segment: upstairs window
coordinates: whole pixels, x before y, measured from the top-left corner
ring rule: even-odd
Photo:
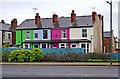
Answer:
[[[66,38],[66,30],[62,30],[61,34],[62,32],[61,36],[62,34],[61,38]]]
[[[5,38],[5,33],[4,31],[2,35],[3,37],[1,38]]]
[[[87,29],[82,29],[82,37],[87,37]]]
[[[8,39],[12,38],[11,37],[11,34],[8,34]]]
[[[30,39],[30,32],[28,30],[26,33],[26,39]]]
[[[47,31],[48,30],[43,30],[43,39],[48,39],[48,36],[47,38],[48,35],[46,34],[48,34]]]
[[[34,38],[38,38],[38,33],[34,33]]]

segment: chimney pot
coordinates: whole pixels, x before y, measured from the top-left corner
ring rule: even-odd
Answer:
[[[71,22],[74,22],[76,19],[76,14],[74,12],[76,11],[72,10],[71,17]]]

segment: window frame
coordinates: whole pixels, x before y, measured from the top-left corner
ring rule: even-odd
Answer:
[[[39,34],[40,33],[35,33],[34,32],[34,37],[35,39],[38,38]],[[36,35],[36,34],[37,34],[37,38]]]
[[[48,39],[48,30],[44,29],[46,30],[43,30],[43,39]],[[45,34],[47,35],[44,35],[44,31],[46,31]]]
[[[8,39],[11,39],[11,35],[12,34],[8,33]]]
[[[61,48],[67,48],[67,44],[65,43],[60,43],[59,46]],[[60,46],[63,44],[64,44],[64,46]]]
[[[35,45],[37,45],[38,47],[36,48],[40,48],[39,47],[39,44],[35,44],[34,43],[34,47],[35,49]]]
[[[85,49],[84,50],[84,53],[86,53],[86,43],[81,43],[81,48]],[[82,45],[85,45],[85,47],[82,47]]]
[[[72,48],[76,48],[78,46],[76,44],[72,44],[71,47]],[[75,47],[72,46],[75,45]]]
[[[65,30],[61,30],[61,39],[66,39],[67,38],[67,34],[66,36],[67,31]]]
[[[28,31],[26,31],[26,40],[30,40],[30,32]]]
[[[82,37],[87,37],[87,29],[82,29]]]
[[[45,48],[49,48],[49,43],[41,43],[41,48],[43,48],[43,44],[45,44]]]

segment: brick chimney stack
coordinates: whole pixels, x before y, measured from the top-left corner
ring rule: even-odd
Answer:
[[[57,23],[58,21],[58,15],[54,14],[53,15],[53,23]]]
[[[40,23],[40,18],[39,13],[36,13],[35,20],[35,24],[39,25]]]
[[[15,29],[17,26],[17,19],[13,19],[11,22],[11,27]]]
[[[4,20],[1,20],[1,23],[5,23]]]
[[[76,19],[76,13],[75,15],[74,10],[72,10],[71,17],[71,22],[74,22]]]
[[[93,22],[95,22],[97,13],[94,11],[92,13],[92,18]]]

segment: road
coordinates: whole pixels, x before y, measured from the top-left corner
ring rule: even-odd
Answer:
[[[2,76],[5,77],[47,77],[45,76],[50,77],[58,77],[56,76],[61,77],[59,76],[64,77],[68,77],[66,76],[73,77],[118,77],[118,67],[116,66],[35,66],[27,65],[29,66],[25,65],[24,66],[22,65],[2,65]]]

